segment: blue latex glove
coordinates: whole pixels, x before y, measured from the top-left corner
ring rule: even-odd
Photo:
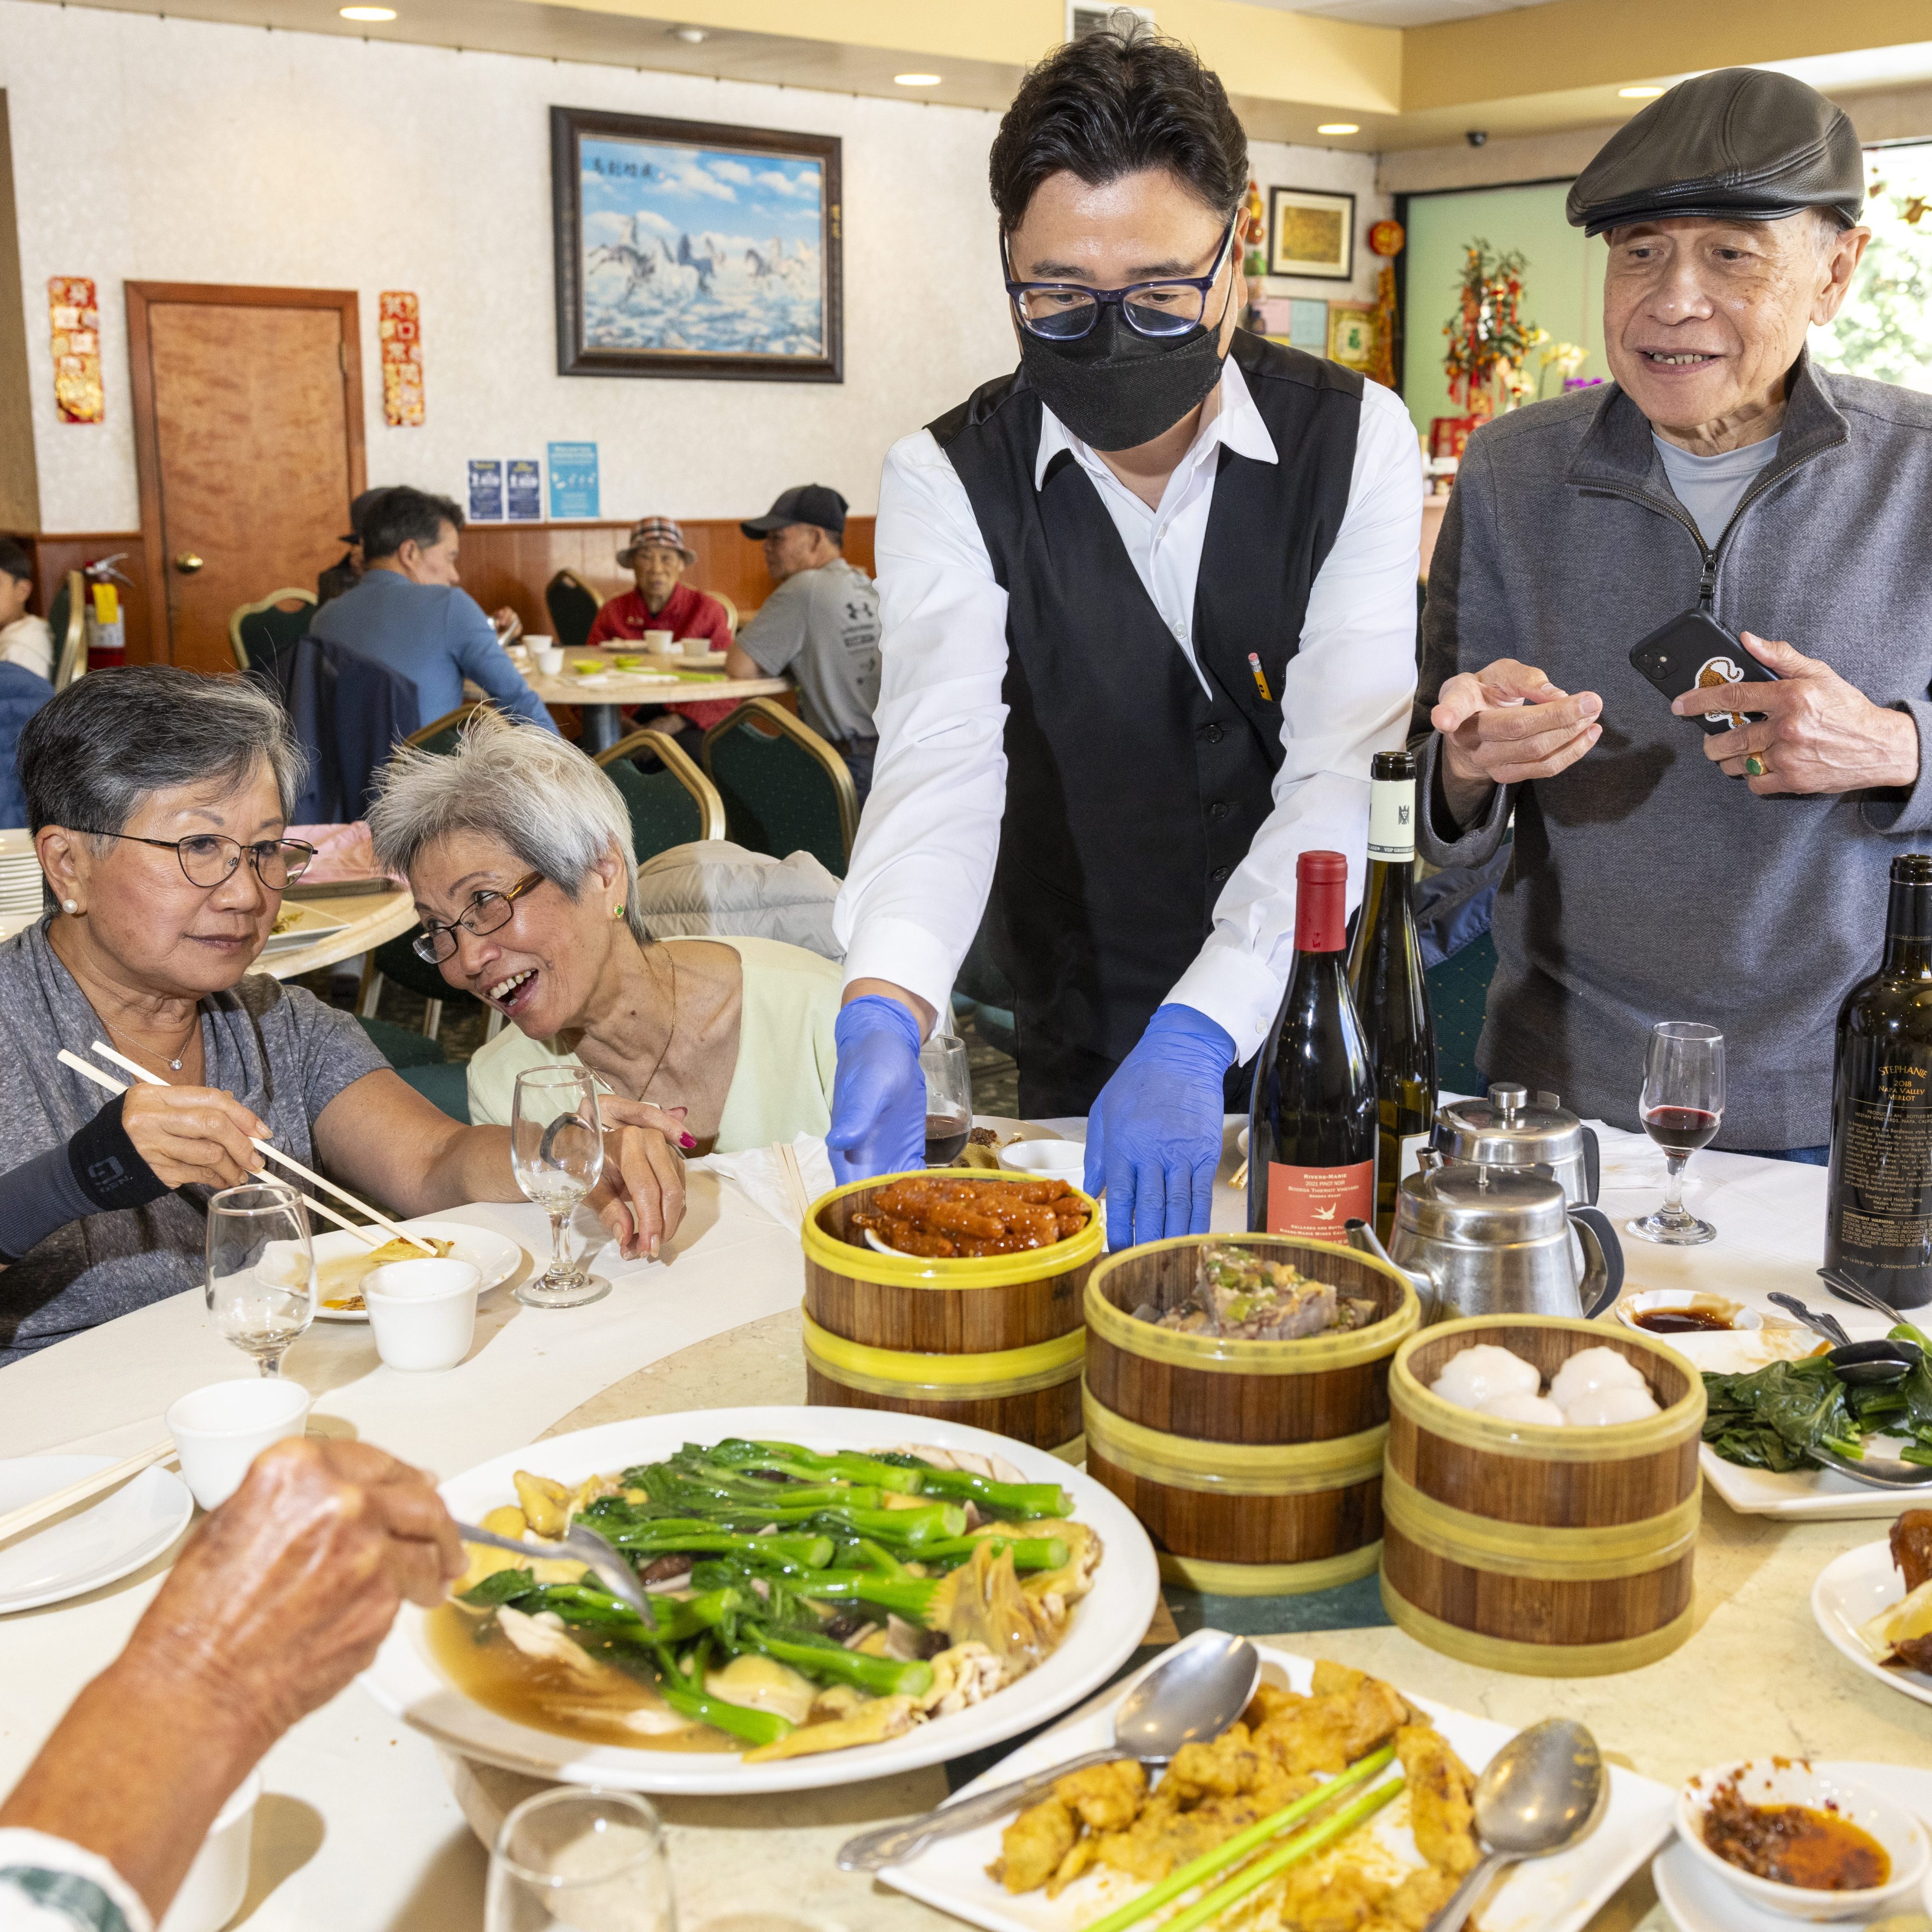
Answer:
[[[1224,1076],[1235,1056],[1234,1042],[1222,1028],[1196,1009],[1170,1003],[1157,1008],[1141,1038],[1099,1095],[1089,1118],[1084,1174],[1086,1191],[1096,1195],[1105,1187],[1110,1249],[1209,1230],[1214,1178],[1222,1150]]]
[[[921,1041],[918,1024],[906,1005],[884,995],[866,995],[843,1006],[835,1026],[837,1062],[827,1144],[835,1179],[841,1184],[883,1174],[923,1168],[927,1090],[919,1061]]]

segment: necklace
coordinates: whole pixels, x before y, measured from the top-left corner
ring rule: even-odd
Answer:
[[[182,1071],[189,1043],[194,1037],[199,1024],[200,1016],[198,1011],[191,1017],[189,1026],[174,1057],[170,1058],[164,1052],[157,1052],[155,1057],[160,1059],[172,1070],[177,1072]],[[107,1027],[110,1036],[117,1046],[123,1044],[123,1037],[110,1024]]]
[[[667,1039],[644,1082],[638,1088],[638,1097],[640,1102],[662,1067],[676,1038],[678,1018],[675,958],[666,952],[665,956],[670,973],[671,1022]],[[651,968],[654,982],[656,976],[655,966]],[[645,956],[648,962],[650,957],[647,952]]]

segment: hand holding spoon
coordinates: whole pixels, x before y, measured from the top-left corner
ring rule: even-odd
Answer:
[[[1487,1852],[1428,1927],[1428,1932],[1459,1932],[1499,1870],[1515,1862],[1563,1852],[1587,1835],[1607,1806],[1610,1781],[1594,1738],[1586,1727],[1573,1720],[1552,1718],[1521,1731],[1497,1753],[1477,1779],[1474,1796],[1474,1822]]]

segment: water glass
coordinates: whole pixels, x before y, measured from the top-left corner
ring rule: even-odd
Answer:
[[[599,1183],[604,1162],[603,1138],[594,1076],[586,1070],[555,1064],[518,1076],[512,1114],[513,1172],[525,1196],[547,1212],[551,1221],[553,1258],[544,1273],[514,1290],[518,1299],[534,1307],[562,1308],[587,1304],[609,1293],[610,1284],[589,1274],[581,1259],[572,1260],[568,1247],[568,1226],[578,1207]]]
[[[1725,1052],[1723,1033],[1712,1026],[1691,1022],[1664,1022],[1654,1025],[1647,1046],[1639,1114],[1646,1132],[1666,1154],[1667,1178],[1665,1203],[1649,1216],[1627,1222],[1627,1231],[1639,1238],[1666,1245],[1699,1245],[1715,1238],[1716,1229],[1682,1207],[1683,1172],[1691,1154],[1709,1143],[1720,1126],[1725,1100]]]
[[[540,1793],[518,1805],[503,1820],[492,1850],[486,1911],[486,1932],[676,1932],[675,1908],[662,1828],[654,1808],[643,1798],[627,1792],[563,1786]]]
[[[255,1358],[262,1376],[276,1376],[286,1350],[311,1324],[317,1300],[316,1269],[305,1208],[296,1190],[277,1181],[259,1181],[220,1191],[208,1203],[206,1243],[206,1296],[216,1329],[226,1340]]]
[[[928,1165],[944,1166],[950,1163],[964,1148],[972,1125],[971,1078],[968,1048],[958,1037],[936,1031],[922,1047],[920,1060],[926,1090],[926,1160]]]

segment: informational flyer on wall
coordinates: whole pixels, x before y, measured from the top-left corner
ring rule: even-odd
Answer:
[[[510,459],[507,464],[507,514],[508,520],[542,520],[542,466],[535,459]]]
[[[594,442],[551,442],[548,446],[550,520],[595,520],[600,515],[598,448]]]
[[[503,464],[501,459],[470,459],[468,464],[468,520],[472,523],[498,521],[504,519]]]

